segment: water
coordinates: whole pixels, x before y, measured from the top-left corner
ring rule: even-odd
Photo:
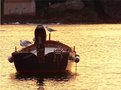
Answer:
[[[47,25],[53,29],[57,29],[57,31],[52,33],[52,39],[61,41],[62,42],[71,46],[76,46],[76,50],[81,57],[81,61],[79,62],[78,67],[77,74],[74,73],[75,67],[73,66],[72,73],[68,73],[61,75],[29,75],[25,76],[16,74],[16,71],[13,63],[9,63],[7,60],[8,56],[14,51],[16,45],[19,50],[21,48],[19,44],[19,40],[27,40],[32,41],[34,32],[36,25],[1,25],[0,32],[0,90],[121,90],[121,25],[119,24],[99,24],[97,25]],[[48,31],[47,34],[48,36]]]

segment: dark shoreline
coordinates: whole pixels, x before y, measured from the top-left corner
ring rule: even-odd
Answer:
[[[22,24],[33,23],[38,24],[36,23],[49,24],[51,23],[56,24],[121,24],[121,20],[109,20],[111,19],[104,20],[96,18],[90,19],[82,18],[82,16],[75,16],[78,18],[70,17],[72,16],[64,17],[60,18],[62,17],[40,17],[26,16],[5,16],[7,17],[2,17],[2,24],[8,24],[15,23]]]

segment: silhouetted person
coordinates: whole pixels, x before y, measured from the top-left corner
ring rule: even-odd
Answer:
[[[39,63],[43,63],[44,61],[44,60],[45,46],[44,46],[46,39],[46,32],[43,26],[44,25],[38,25],[36,29],[35,30],[35,43],[34,44],[36,45],[37,51],[37,56]]]

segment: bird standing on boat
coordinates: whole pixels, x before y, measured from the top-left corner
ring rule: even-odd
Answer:
[[[31,45],[32,43],[30,41],[24,40],[20,40],[20,45],[25,47]]]
[[[57,31],[53,29],[46,26],[45,27],[49,32],[49,40],[51,40],[51,32],[55,31]]]
[[[47,28],[48,31],[50,32],[57,31],[53,29],[46,26],[44,27]]]

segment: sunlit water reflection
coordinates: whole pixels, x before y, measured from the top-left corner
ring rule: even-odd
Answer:
[[[21,48],[19,44],[19,40],[27,40],[32,41],[32,40],[34,36],[34,30],[36,26],[37,25],[1,25],[0,32],[0,90],[53,90],[121,90],[121,25],[119,24],[112,24],[108,25],[104,24],[100,24],[98,25],[47,25],[52,28],[57,29],[57,31],[52,33],[52,39],[61,41],[62,42],[71,46],[76,46],[76,50],[81,57],[81,60],[78,65],[78,69],[77,73],[79,74],[72,73],[61,75],[36,75],[32,76],[30,75],[25,76],[16,74],[16,71],[14,67],[14,64],[9,63],[7,60],[8,56],[14,51],[16,45],[18,49]],[[75,68],[74,66],[72,72],[74,72]],[[48,36],[48,31],[47,34]]]

